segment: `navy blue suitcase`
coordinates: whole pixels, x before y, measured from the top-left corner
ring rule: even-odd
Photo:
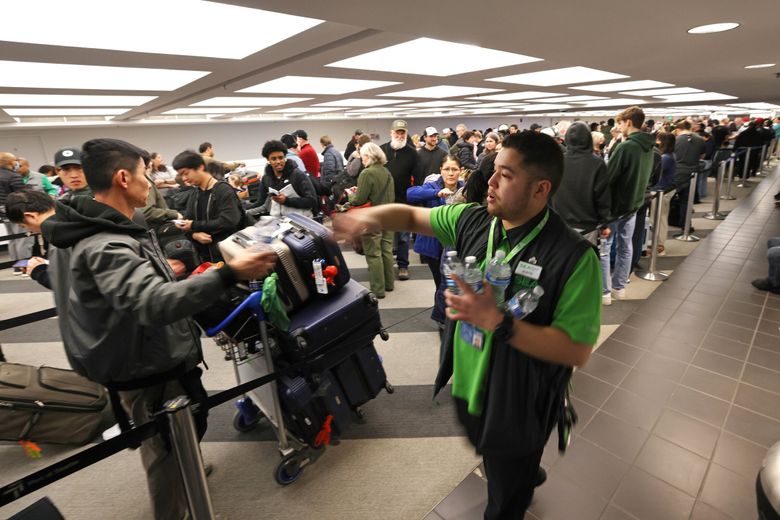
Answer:
[[[356,408],[375,398],[384,387],[390,392],[392,388],[389,384],[380,358],[372,343],[354,353],[332,369],[352,409]]]
[[[280,378],[278,386],[286,427],[295,437],[309,445],[313,445],[317,435],[321,430],[328,415],[333,417],[331,425],[334,434],[339,435],[344,432],[351,420],[351,410],[347,400],[332,374],[328,370],[318,374],[312,375],[308,380],[301,376],[287,377]]]

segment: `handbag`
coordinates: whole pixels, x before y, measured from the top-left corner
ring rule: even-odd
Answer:
[[[357,237],[352,237],[351,241],[351,245],[355,253],[362,256],[365,255],[362,238],[367,235],[362,235]],[[382,200],[384,197],[389,186],[392,176],[389,176],[387,181],[380,195],[377,199]],[[361,206],[351,207],[349,210],[369,207],[373,204],[369,201]]]

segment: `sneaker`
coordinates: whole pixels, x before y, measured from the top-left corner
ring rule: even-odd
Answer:
[[[13,275],[16,276],[21,276],[24,272],[22,268],[20,267],[14,267],[13,270]]]
[[[538,487],[545,483],[547,479],[547,475],[546,471],[543,467],[539,466],[538,471],[533,483],[534,487]]]
[[[398,276],[399,280],[404,281],[409,279],[409,272],[407,268],[399,268],[398,272]]]
[[[780,288],[773,287],[769,282],[768,278],[760,278],[752,281],[751,284],[756,288],[763,291],[768,291],[776,294],[780,294]]]
[[[604,306],[608,306],[612,304],[612,297],[610,293],[606,293],[602,294],[602,303]]]
[[[622,300],[626,299],[626,291],[623,287],[623,289],[612,289],[611,294],[611,296],[618,300]]]
[[[658,245],[657,248],[657,256],[666,256],[666,254],[665,247],[662,245]]]

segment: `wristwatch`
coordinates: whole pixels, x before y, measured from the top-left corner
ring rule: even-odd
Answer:
[[[509,314],[505,314],[502,321],[499,324],[494,331],[493,336],[494,339],[503,341],[507,341],[511,338],[513,334],[514,318]]]

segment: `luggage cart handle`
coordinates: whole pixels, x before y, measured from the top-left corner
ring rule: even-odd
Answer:
[[[249,308],[259,321],[266,321],[266,316],[262,308],[262,291],[254,291],[219,324],[206,330],[207,336],[212,337],[216,335],[227,327],[243,310]]]

